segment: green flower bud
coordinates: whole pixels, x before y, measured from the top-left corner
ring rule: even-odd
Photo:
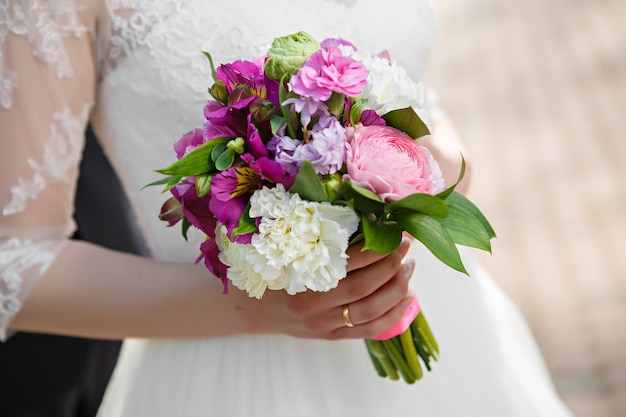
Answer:
[[[168,222],[170,227],[174,225],[184,217],[181,203],[174,197],[170,197],[162,206],[161,211],[159,215],[160,220]]]
[[[289,78],[297,73],[308,57],[320,48],[319,44],[315,39],[305,32],[300,32],[274,39],[271,47],[268,53],[268,60],[266,61],[264,70],[267,76],[273,79],[280,80],[285,76]]]
[[[268,100],[258,99],[251,103],[249,108],[253,118],[255,122],[260,123],[269,120],[274,116],[275,112],[275,107],[274,103]]]
[[[341,191],[342,187],[341,177],[339,174],[335,173],[326,178],[323,179],[322,182],[325,187],[325,191],[327,195],[329,201],[332,202],[337,200],[343,196]]]
[[[229,141],[227,144],[227,148],[229,151],[241,154],[244,152],[244,148],[245,142],[243,138],[242,137],[238,137]]]
[[[245,84],[237,85],[228,98],[228,105],[232,105],[241,101],[247,98],[251,97],[252,93],[250,87]]]
[[[225,84],[221,81],[217,81],[209,88],[209,92],[213,98],[214,98],[219,102],[226,105],[228,98],[228,93]]]
[[[196,177],[196,193],[200,198],[205,196],[209,192],[211,187],[211,183],[213,176],[208,174],[204,174]]]

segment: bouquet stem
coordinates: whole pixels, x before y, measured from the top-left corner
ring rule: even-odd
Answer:
[[[420,312],[406,330],[399,335],[386,340],[376,340],[366,339],[365,342],[372,362],[379,376],[389,378],[393,380],[399,380],[400,374],[406,383],[412,384],[423,377],[423,370],[419,358],[429,372],[431,370],[430,361],[437,360],[439,353],[439,347],[422,312]]]

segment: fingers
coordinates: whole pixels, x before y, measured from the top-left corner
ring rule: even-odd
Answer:
[[[335,293],[336,297],[341,297],[344,304],[351,303],[369,296],[383,286],[398,273],[402,265],[402,260],[408,252],[410,245],[409,240],[403,240],[400,245],[395,251],[381,259],[366,266],[352,271],[347,278],[340,281]]]
[[[278,307],[278,320],[269,322],[277,325],[276,331],[298,337],[334,339],[347,338],[371,338],[389,329],[398,322],[412,301],[411,297],[407,297],[408,284],[414,268],[414,262],[408,262],[403,266],[402,260],[409,250],[410,241],[404,240],[394,252],[384,256],[368,251],[362,253],[360,245],[351,249],[353,258],[352,269],[346,278],[341,280],[335,289],[323,293],[308,291],[287,297],[281,292],[270,292],[264,296],[263,304],[267,307]],[[354,324],[353,328],[346,327],[342,314],[343,305],[348,305],[350,319]]]
[[[358,264],[365,265],[350,272],[347,277],[341,280],[336,288],[326,293],[305,292],[295,295],[287,302],[296,315],[303,317],[311,317],[323,311],[334,309],[367,297],[374,293],[396,275],[402,264],[402,260],[408,251],[410,244],[404,240],[395,251],[388,255],[384,256],[377,254],[371,256],[366,252],[358,252]],[[378,259],[374,262],[368,263],[372,259]],[[362,261],[365,257],[369,261]]]
[[[349,257],[347,267],[347,272],[349,272],[366,267],[386,257],[387,255],[382,254],[369,250],[363,251],[364,241],[350,246],[346,252]],[[404,238],[400,245],[396,250],[404,250],[404,255],[408,250],[408,246]]]
[[[397,304],[377,319],[363,324],[357,325],[351,328],[346,326],[341,327],[331,332],[327,339],[331,340],[350,339],[357,338],[361,339],[366,338],[372,338],[384,332],[392,327],[400,321],[406,311],[409,307],[413,300],[413,296],[407,295]]]
[[[414,270],[415,264],[412,260],[403,264],[396,275],[372,294],[349,304],[350,317],[354,326],[376,320],[401,302],[407,294],[410,279]]]
[[[387,283],[374,293],[369,296],[348,304],[349,317],[354,327],[347,327],[343,321],[343,317],[339,316],[337,320],[339,325],[331,334],[330,339],[341,338],[371,338],[389,329],[399,321],[414,297],[407,295],[409,282],[414,270],[414,261],[409,261],[403,265],[399,272]]]

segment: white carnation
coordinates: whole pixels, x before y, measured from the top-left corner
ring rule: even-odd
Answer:
[[[228,238],[226,226],[218,225],[216,232],[216,241],[220,250],[219,257],[220,261],[228,267],[227,276],[236,287],[247,292],[252,297],[259,299],[261,298],[268,286],[268,282],[259,274],[254,270],[253,265],[247,258],[255,253],[255,249],[252,245],[232,243]]]
[[[377,56],[368,56],[359,58],[369,71],[367,82],[368,84],[361,96],[368,100],[367,108],[374,110],[381,116],[393,110],[411,107],[416,110],[421,109],[424,101],[424,88],[422,82],[417,83],[411,79],[404,68],[393,63],[385,58]]]
[[[274,188],[264,188],[255,192],[250,201],[250,217],[260,217],[259,232],[252,236],[251,245],[240,245],[229,242],[220,258],[228,267],[228,276],[238,288],[248,291],[250,295],[259,298],[267,288],[274,290],[285,289],[290,295],[307,290],[325,291],[336,287],[339,281],[346,276],[347,257],[346,253],[349,237],[358,229],[358,219],[351,208],[324,203],[305,201],[296,194],[288,193],[280,183]]]

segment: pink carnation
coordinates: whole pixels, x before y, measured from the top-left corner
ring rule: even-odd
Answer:
[[[346,163],[347,173],[343,178],[361,187],[371,190],[387,202],[396,201],[414,193],[437,194],[445,189],[444,180],[439,166],[427,148],[423,146],[406,134],[394,128],[386,126],[373,125],[357,127],[347,146],[347,158]]]
[[[290,83],[293,91],[299,95],[311,97],[316,100],[321,101],[329,100],[333,92],[344,94],[349,97],[356,97],[366,88],[368,71],[362,63],[350,57],[344,56],[338,47],[330,45],[326,48],[322,48],[311,55],[297,73],[291,78]]]

